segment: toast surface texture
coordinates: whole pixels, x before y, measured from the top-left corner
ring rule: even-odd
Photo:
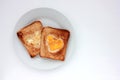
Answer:
[[[42,28],[42,23],[39,21],[35,21],[30,24],[24,27],[17,32],[17,35],[20,40],[27,50],[30,56],[33,57],[34,57],[40,53],[40,44],[41,46],[40,41],[41,37],[41,33],[43,26]]]
[[[48,27],[44,27],[42,31],[41,41],[41,45],[40,56],[44,58],[48,58],[56,60],[64,61],[66,53],[67,45],[70,34],[70,32],[69,31],[64,29],[60,29],[54,28],[47,26]]]

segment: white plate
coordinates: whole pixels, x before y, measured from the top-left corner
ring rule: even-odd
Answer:
[[[23,62],[28,65],[34,68],[41,70],[45,70],[52,69],[64,64],[66,62],[70,59],[71,54],[73,54],[74,43],[74,39],[76,39],[72,37],[74,37],[73,29],[71,23],[69,21],[64,15],[57,11],[53,9],[47,8],[36,8],[38,9],[34,9],[24,14],[19,20],[16,25],[14,30],[13,43],[15,51],[15,52],[22,61]],[[37,56],[33,58],[31,58],[26,50],[21,43],[16,34],[16,32],[22,28],[23,27],[29,24],[34,21],[36,20],[40,20],[42,22],[43,26],[53,26],[51,27],[66,29],[70,31],[70,37],[67,49],[66,57],[65,61],[60,61],[48,59],[40,58],[42,57]]]

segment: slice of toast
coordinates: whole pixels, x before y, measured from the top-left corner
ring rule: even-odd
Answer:
[[[66,53],[67,45],[70,34],[70,32],[68,30],[62,29],[53,28],[48,26],[48,27],[43,28],[41,38],[41,47],[40,56],[44,58],[48,58],[56,60],[64,61]]]
[[[42,28],[42,23],[39,21],[34,21],[34,22],[24,27],[20,30],[17,32],[17,35],[20,40],[25,47],[29,53],[30,56],[33,57],[34,57],[40,53],[40,41],[41,33],[43,26]]]

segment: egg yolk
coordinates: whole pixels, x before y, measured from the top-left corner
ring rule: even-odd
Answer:
[[[56,38],[56,37],[52,35],[48,35],[47,38],[47,43],[50,50],[51,51],[56,51],[54,52],[58,51],[63,48],[64,44],[63,40],[60,38]]]

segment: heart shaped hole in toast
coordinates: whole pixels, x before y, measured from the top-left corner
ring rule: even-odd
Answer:
[[[64,44],[63,40],[60,38],[56,38],[56,37],[52,35],[48,35],[47,38],[46,43],[48,47],[48,51],[52,53],[55,53],[59,51],[63,48]]]

